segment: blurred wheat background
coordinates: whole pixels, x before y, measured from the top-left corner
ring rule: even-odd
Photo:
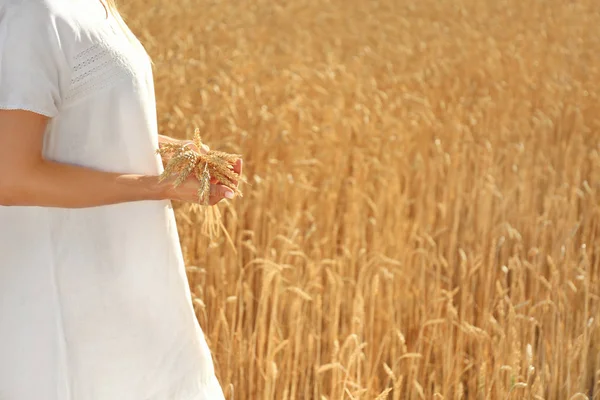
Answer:
[[[175,137],[190,137],[197,126],[212,148],[243,154],[249,184],[243,187],[245,197],[220,206],[228,233],[212,243],[198,231],[200,217],[177,205],[177,217],[197,314],[213,352],[217,373],[228,399],[599,399],[600,393],[600,6],[597,0],[122,0],[121,11],[154,59],[160,131]]]

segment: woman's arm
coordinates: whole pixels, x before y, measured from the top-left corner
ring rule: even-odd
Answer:
[[[133,201],[170,199],[185,201],[197,201],[198,181],[189,180],[175,189],[168,180],[160,184],[157,176],[151,176],[132,174],[122,174],[97,171],[92,169],[44,160],[42,156],[43,135],[49,118],[27,111],[12,111],[0,110],[0,205],[38,206],[70,208],[78,208],[99,206]],[[215,185],[211,190],[211,204],[216,204],[231,190],[221,185]]]

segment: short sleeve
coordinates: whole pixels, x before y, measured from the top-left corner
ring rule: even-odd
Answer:
[[[0,6],[0,109],[17,109],[30,111],[50,117],[56,117],[61,101],[60,78],[60,66],[59,57],[60,51],[57,28],[54,20],[49,10],[43,7],[30,7],[22,5],[16,5]]]

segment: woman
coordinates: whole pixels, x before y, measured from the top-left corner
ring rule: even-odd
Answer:
[[[198,400],[223,398],[204,336],[195,318],[170,200],[195,201],[199,182],[193,177],[175,190],[169,182],[159,183],[157,176],[163,171],[160,157],[154,153],[160,142],[175,140],[158,135],[150,59],[111,5],[97,0],[0,0],[0,400]],[[234,195],[231,189],[214,183],[211,190],[211,205]],[[241,175],[241,162],[233,168]]]

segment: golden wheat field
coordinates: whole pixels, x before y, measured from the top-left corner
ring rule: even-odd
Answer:
[[[594,0],[231,0],[121,0],[121,11],[154,60],[160,130],[173,137],[191,137],[196,126],[212,148],[243,154],[247,179],[243,198],[219,206],[227,232],[212,243],[198,229],[201,217],[176,204],[178,223],[197,314],[212,349],[218,376],[228,399],[404,399],[600,399],[600,2]]]

